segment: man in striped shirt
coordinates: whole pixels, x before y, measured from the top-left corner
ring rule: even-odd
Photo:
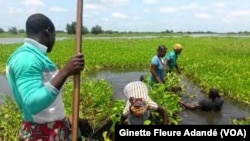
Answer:
[[[163,121],[162,125],[167,125],[168,123],[168,117],[167,113],[164,109],[164,108],[160,106],[151,99],[148,94],[149,93],[147,85],[144,82],[140,81],[135,81],[127,84],[124,89],[124,93],[126,97],[126,105],[123,111],[123,113],[121,119],[121,123],[124,124],[127,118],[128,120],[128,124],[131,125],[143,125],[145,120],[149,119],[150,115],[150,111],[155,111],[159,113],[162,117]],[[147,108],[143,112],[140,116],[133,114],[137,112],[132,109],[137,109],[132,107],[135,105],[132,104],[137,104],[136,106],[143,106],[143,105]],[[138,108],[137,111],[140,111]],[[145,103],[147,104],[144,105],[144,103]]]
[[[26,24],[26,38],[24,39],[24,43],[13,52],[8,59],[6,65],[6,76],[14,98],[21,112],[21,127],[19,131],[19,140],[24,141],[36,141],[41,140],[46,141],[50,140],[63,141],[70,141],[70,126],[66,116],[64,103],[63,102],[63,97],[62,90],[65,82],[72,75],[80,73],[84,68],[84,56],[80,53],[70,58],[60,70],[53,61],[46,55],[51,52],[54,46],[55,40],[55,27],[52,21],[46,16],[39,13],[35,13],[28,17]]]

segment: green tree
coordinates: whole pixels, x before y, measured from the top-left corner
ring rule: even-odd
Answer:
[[[66,26],[66,30],[68,34],[76,34],[76,22],[72,22],[71,24],[67,24]],[[82,27],[82,34],[86,34],[90,32],[89,31],[87,27],[83,26]]]
[[[108,30],[104,32],[108,34],[113,34],[113,31],[112,30]]]
[[[83,26],[82,30],[82,34],[88,34],[89,32],[88,28],[84,26]]]
[[[72,22],[71,24],[67,24],[66,26],[66,30],[68,34],[75,34],[76,32],[76,28],[75,30],[76,26],[76,22]]]
[[[19,31],[18,29],[18,33],[25,33],[25,30],[24,29],[20,29]]]
[[[4,29],[0,28],[0,33],[4,33]]]
[[[18,32],[17,33],[17,28],[16,27],[12,27],[8,29],[8,32],[12,34],[17,34]]]
[[[98,25],[97,25],[93,27],[92,26],[91,33],[94,34],[98,34],[103,33],[102,27]]]

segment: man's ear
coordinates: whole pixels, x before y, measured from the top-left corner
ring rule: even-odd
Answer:
[[[49,29],[44,29],[44,31],[43,31],[45,36],[49,36],[50,33],[48,32],[50,32]]]

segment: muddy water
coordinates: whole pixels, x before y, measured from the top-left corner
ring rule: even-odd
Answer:
[[[179,114],[182,119],[182,121],[178,124],[195,125],[221,125],[228,124],[226,125],[232,124],[231,119],[234,118],[242,118],[246,116],[250,116],[250,107],[242,103],[230,100],[231,99],[224,98],[225,100],[223,107],[221,112],[213,113],[213,112],[191,111],[187,110],[183,108],[183,109]],[[130,70],[118,70],[116,71],[103,71],[92,73],[88,75],[90,78],[99,79],[106,79],[113,87],[114,93],[114,98],[125,99],[125,97],[123,94],[123,89],[126,84],[132,81],[139,80],[139,77],[142,75],[148,74],[148,70],[128,71]],[[181,83],[183,85],[184,91],[183,89],[182,99],[185,101],[195,103],[204,98],[208,98],[206,97],[208,96],[201,92],[201,90],[196,86],[183,77]]]
[[[94,79],[103,79],[107,80],[112,87],[113,87],[114,93],[114,98],[117,99],[125,99],[125,97],[123,93],[123,90],[126,84],[132,81],[139,81],[141,75],[146,75],[147,73],[147,71],[146,70],[142,71],[141,70],[135,71],[115,70],[113,70],[111,71],[108,70],[106,71],[95,72],[88,74],[89,78]]]
[[[236,101],[234,101],[231,99],[223,97],[225,101],[221,112],[219,112],[213,113],[215,112],[192,111],[183,109],[183,110],[180,114],[183,120],[182,120],[180,124],[205,124],[216,125],[221,124],[219,125],[228,124],[232,124],[231,121],[234,118],[243,118],[250,115],[250,107],[246,105],[243,103]],[[187,80],[186,78],[182,78],[181,82],[184,87],[184,93],[182,97],[183,100],[189,102],[196,103],[200,100],[208,97],[207,96],[207,95],[201,92],[201,89],[192,83]]]
[[[246,116],[250,116],[250,107],[242,103],[225,98],[225,101],[223,106],[222,111],[217,113],[197,111],[191,111],[183,109],[179,114],[182,120],[179,124],[197,125],[210,125],[214,124],[215,125],[232,124],[231,119],[234,118],[242,118]],[[108,81],[113,88],[114,92],[114,99],[126,99],[123,93],[123,89],[126,84],[132,81],[139,80],[139,76],[148,74],[148,70],[118,70],[114,70],[110,71],[106,70],[107,71],[93,72],[87,76],[92,79],[104,79]],[[198,87],[187,80],[187,79],[183,78],[181,82],[184,88],[183,94],[182,95],[182,99],[188,102],[193,102],[193,103],[197,102],[202,99],[207,97]],[[6,82],[6,78],[2,75],[0,75],[0,93],[6,93],[10,96],[10,92]]]
[[[6,95],[11,96],[11,93],[9,87],[7,83],[6,76],[5,78],[4,74],[0,74],[0,104],[3,103],[4,99],[3,97]]]

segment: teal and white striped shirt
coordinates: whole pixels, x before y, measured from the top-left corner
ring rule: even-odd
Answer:
[[[58,71],[55,65],[46,55],[47,47],[43,45],[32,39],[26,38],[23,45],[13,52],[7,62],[6,71],[6,76],[13,95],[21,111],[23,120],[28,122],[43,123],[59,120],[65,118],[64,104],[63,103],[61,92],[54,87],[50,84],[50,80],[55,76]]]

